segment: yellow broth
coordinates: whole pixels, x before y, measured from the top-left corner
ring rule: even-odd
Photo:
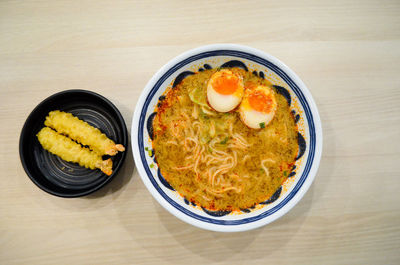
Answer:
[[[238,68],[229,69],[241,75],[246,86],[261,84],[271,87],[274,91],[278,105],[275,116],[271,122],[263,129],[250,129],[241,121],[238,112],[220,113],[214,111],[207,105],[206,96],[207,82],[216,69],[206,70],[185,78],[179,85],[167,91],[165,100],[160,103],[153,124],[154,134],[153,147],[159,168],[164,177],[172,187],[188,200],[210,210],[238,210],[250,207],[266,200],[274,193],[287,178],[294,163],[298,151],[297,136],[297,128],[286,99],[275,90],[270,82],[243,70]]]

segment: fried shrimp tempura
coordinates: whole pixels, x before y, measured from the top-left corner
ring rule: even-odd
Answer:
[[[95,128],[87,123],[74,116],[70,113],[63,112],[58,110],[50,112],[45,121],[45,125],[54,129],[59,133],[69,136],[72,139],[84,145],[89,146],[92,150],[97,152],[101,155],[116,155],[119,151],[121,152],[125,150],[124,146],[120,144],[116,144],[103,133],[99,129]]]
[[[112,163],[111,159],[103,160],[99,153],[90,151],[90,149],[83,147],[79,144],[73,141],[69,138],[56,132],[48,127],[43,127],[37,135],[39,141],[43,148],[53,154],[58,156],[65,161],[78,163],[79,165],[87,168],[94,169],[98,168],[104,173],[111,176],[112,170]]]

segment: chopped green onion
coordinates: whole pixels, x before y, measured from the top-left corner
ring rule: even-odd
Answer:
[[[209,116],[203,112],[202,111],[201,116],[203,119],[209,119]]]
[[[260,128],[265,128],[265,123],[263,122],[259,124]]]
[[[149,150],[148,147],[145,147],[145,150],[148,151]]]
[[[287,171],[284,171],[283,174],[286,178],[287,175]]]
[[[226,144],[229,139],[229,137],[226,137],[222,142],[221,140],[220,144]]]
[[[154,168],[154,164],[152,162],[150,165],[150,168]]]

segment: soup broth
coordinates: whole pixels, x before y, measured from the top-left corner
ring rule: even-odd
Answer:
[[[266,200],[276,191],[287,178],[294,164],[298,149],[297,128],[286,99],[278,93],[269,81],[238,68],[230,68],[230,71],[241,75],[246,89],[253,86],[262,85],[270,87],[274,92],[277,104],[276,112],[272,121],[263,128],[257,129],[248,128],[241,120],[239,114],[236,110],[226,113],[215,112],[208,104],[206,94],[208,80],[218,69],[212,69],[203,71],[187,77],[177,86],[167,90],[164,100],[160,101],[156,110],[157,114],[153,122],[154,135],[152,144],[159,169],[164,177],[172,187],[188,200],[200,206],[210,210],[229,210],[233,211],[248,208]]]

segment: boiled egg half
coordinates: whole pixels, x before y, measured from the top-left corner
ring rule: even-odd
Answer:
[[[242,122],[246,125],[251,128],[257,129],[264,128],[271,122],[274,117],[277,107],[277,103],[275,97],[274,92],[269,86],[259,85],[251,88],[246,88],[244,96],[239,108],[239,111]]]
[[[213,74],[209,80],[207,86],[207,99],[210,106],[215,110],[219,112],[228,112],[236,108],[240,103],[242,99],[244,94],[244,90],[243,79],[240,75],[236,74],[229,70],[223,69]]]

